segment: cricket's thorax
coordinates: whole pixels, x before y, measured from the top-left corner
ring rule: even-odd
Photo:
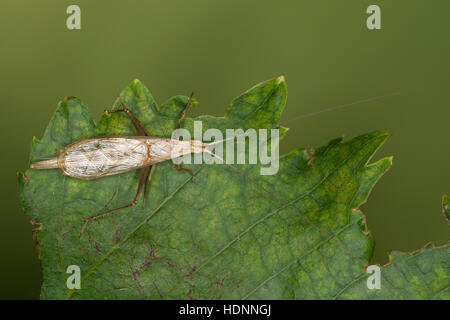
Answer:
[[[192,153],[202,153],[205,147],[202,142],[193,140],[187,141],[174,140],[166,138],[146,137],[104,137],[102,138],[96,138],[80,140],[68,146],[62,150],[54,166],[60,168],[64,174],[70,176],[82,179],[92,179],[121,173],[140,168],[181,156]],[[44,167],[44,162],[49,163],[56,160],[53,159],[36,163],[31,166],[37,169],[51,168],[50,166]]]

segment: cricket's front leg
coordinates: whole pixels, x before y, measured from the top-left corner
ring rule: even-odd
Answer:
[[[179,164],[174,164],[174,169],[178,172],[182,172],[189,173],[192,177],[192,178],[196,183],[198,182],[192,170],[185,168],[181,168],[177,165]]]
[[[117,212],[124,209],[135,206],[138,203],[140,195],[148,174],[149,172],[150,167],[146,167],[141,169],[140,174],[139,184],[138,187],[137,192],[133,201],[130,203],[126,205],[106,212],[98,215],[87,218],[82,218],[85,222],[81,230],[79,236],[79,240],[91,221],[97,220],[115,212]],[[149,183],[152,175],[150,175],[147,183]],[[152,174],[153,172],[153,167],[152,169]]]
[[[194,93],[192,92],[189,98],[185,108],[182,114],[177,123],[177,129],[179,129],[181,125],[181,123],[185,117],[191,105],[192,101],[192,100]]]
[[[129,117],[132,120],[133,124],[137,131],[139,136],[151,136],[142,124],[131,112],[126,106],[122,99],[119,97],[122,107],[121,109],[111,110],[106,110],[107,113],[112,113],[125,112]]]

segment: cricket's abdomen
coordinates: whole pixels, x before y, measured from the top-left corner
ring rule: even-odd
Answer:
[[[145,142],[145,140],[134,137],[102,137],[104,138],[85,139],[74,143],[63,149],[58,158],[58,166],[64,174],[77,178],[84,179],[91,179],[118,174],[146,166],[148,164],[150,156],[150,151],[148,146]]]

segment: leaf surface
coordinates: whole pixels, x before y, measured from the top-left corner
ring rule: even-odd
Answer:
[[[374,184],[391,167],[391,157],[369,164],[370,159],[388,137],[387,133],[373,132],[345,141],[339,137],[316,149],[297,149],[280,157],[278,174],[270,176],[260,176],[260,165],[234,165],[238,170],[220,164],[184,165],[196,173],[196,182],[188,174],[175,171],[171,161],[157,164],[148,192],[148,198],[143,208],[143,194],[137,206],[118,212],[90,224],[80,241],[78,235],[83,223],[82,219],[130,203],[136,193],[139,171],[87,181],[64,176],[59,170],[28,170],[19,176],[20,199],[27,214],[38,227],[34,234],[38,246],[43,272],[41,299],[317,299],[352,298],[448,298],[448,271],[445,267],[448,246],[437,248],[428,247],[415,254],[392,254],[392,263],[382,268],[382,290],[367,290],[365,268],[372,255],[374,244],[359,208],[366,200]],[[59,150],[77,140],[87,137],[136,134],[130,120],[123,114],[104,114],[96,125],[84,104],[77,98],[69,97],[62,100],[42,139],[33,139],[30,158],[32,162],[57,155]],[[209,128],[228,129],[265,128],[275,126],[279,121],[286,102],[287,90],[283,77],[260,83],[234,100],[223,117],[204,116],[184,119],[182,126],[193,134],[194,121],[202,121],[203,132]],[[187,102],[187,96],[177,96],[158,106],[145,86],[136,79],[119,96],[153,136],[170,137]],[[82,275],[81,290],[68,290],[66,284],[69,275],[65,273],[69,265],[79,265]],[[286,133],[287,128],[280,128],[280,137]],[[112,108],[122,107],[118,99]]]

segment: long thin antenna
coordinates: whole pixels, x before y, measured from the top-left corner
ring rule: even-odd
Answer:
[[[244,133],[239,135],[235,135],[231,137],[225,139],[217,140],[219,141],[214,141],[210,143],[207,143],[208,148],[210,146],[211,146],[228,141],[234,139],[238,137],[245,136],[250,136],[252,133],[245,132]],[[255,133],[253,133],[253,134],[257,134]]]
[[[383,99],[390,97],[402,95],[410,93],[417,91],[421,91],[428,88],[434,87],[438,85],[445,84],[449,84],[448,80],[435,83],[419,87],[416,87],[394,92],[367,98],[358,100],[348,103],[334,106],[323,109],[318,111],[302,114],[289,119],[284,121],[279,122],[270,126],[264,127],[259,129],[265,129],[274,128],[293,121],[310,117],[321,114],[357,105]],[[234,139],[238,137],[244,136],[248,136],[251,134],[245,131],[244,133],[227,138],[212,142],[207,144],[208,147]]]
[[[349,107],[352,106],[365,103],[383,99],[394,96],[402,95],[410,93],[417,91],[421,91],[428,88],[437,86],[443,84],[449,84],[448,80],[446,80],[423,86],[411,88],[399,91],[393,92],[364,99],[357,100],[353,102],[348,103],[334,106],[323,109],[318,111],[307,113],[297,116],[285,121],[280,122],[274,125],[275,126],[281,125],[283,123],[293,122],[292,121],[309,117],[328,112]]]

